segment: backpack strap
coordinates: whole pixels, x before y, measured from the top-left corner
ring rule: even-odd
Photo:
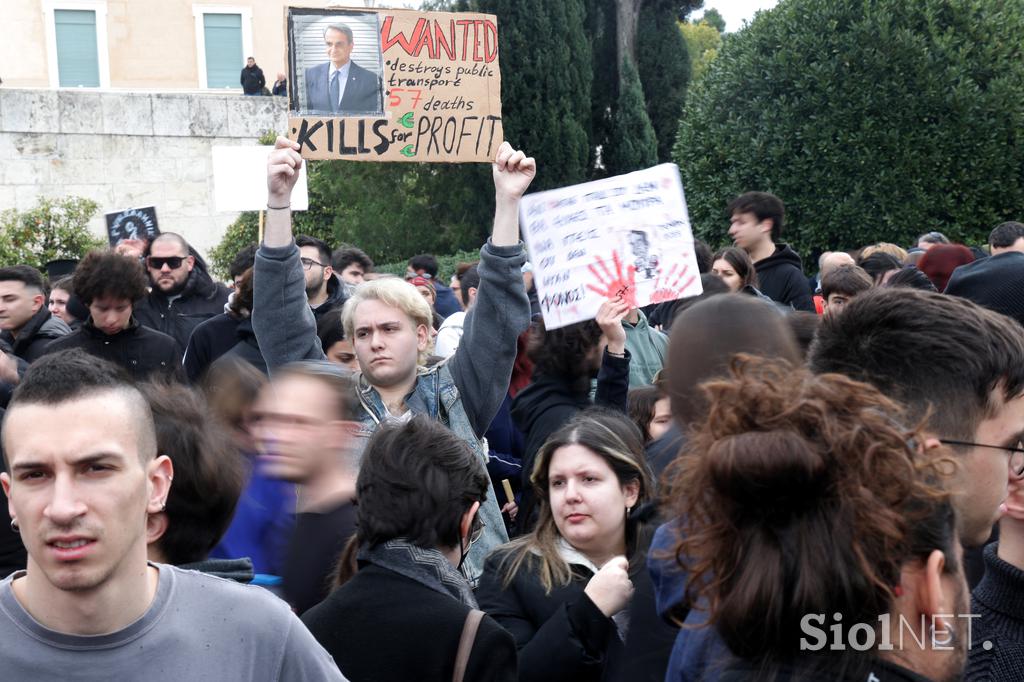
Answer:
[[[483,611],[476,609],[472,609],[467,614],[463,630],[461,635],[454,668],[453,677],[453,682],[463,682],[463,680],[470,655],[480,623],[484,615]]]

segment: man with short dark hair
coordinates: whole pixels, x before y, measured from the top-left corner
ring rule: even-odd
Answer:
[[[992,256],[1012,251],[1017,252],[1024,252],[1024,224],[1014,221],[1009,221],[1001,224],[994,228],[990,234],[989,239],[990,252]]]
[[[28,567],[0,583],[0,656],[5,680],[105,680],[143,677],[152,682],[203,679],[230,680],[343,680],[329,655],[319,646],[286,605],[261,588],[239,584],[147,561],[147,517],[164,512],[174,471],[169,457],[158,454],[152,414],[146,400],[118,368],[80,352],[70,352],[42,357],[24,377],[4,418],[3,445],[9,473],[0,474],[13,522],[28,551]]]
[[[409,280],[418,276],[429,279],[433,285],[435,293],[435,301],[434,308],[441,317],[445,318],[454,313],[462,310],[460,303],[456,300],[452,289],[438,280],[439,270],[439,265],[436,257],[431,254],[420,254],[410,259],[407,268],[406,279]]]
[[[355,286],[363,282],[366,274],[373,271],[373,261],[361,249],[351,246],[341,246],[333,252],[332,259],[333,270],[346,285]]]
[[[263,72],[256,64],[254,58],[250,56],[247,60],[246,66],[241,70],[240,81],[244,94],[248,96],[257,96],[262,94],[262,91],[265,86],[265,78]]]
[[[300,262],[304,271],[306,293],[309,304],[317,320],[327,312],[344,304],[348,297],[345,288],[335,273],[332,265],[330,248],[322,240],[306,235],[297,235],[295,240],[300,252]]]
[[[944,290],[945,294],[964,298],[996,312],[1009,316],[1024,325],[1024,224],[1008,221],[996,227],[992,232],[989,239],[992,255],[958,267],[952,273]]]
[[[1010,476],[1008,447],[1018,447],[1024,430],[1024,330],[1012,320],[957,297],[903,288],[874,288],[859,295],[846,305],[843,314],[825,318],[810,352],[809,365],[816,372],[837,372],[871,384],[907,407],[912,420],[926,419],[926,430],[953,449],[961,464],[958,473],[962,488],[957,498],[962,543],[970,547],[984,543],[999,516]]]
[[[150,245],[145,261],[152,287],[150,293],[136,305],[135,314],[140,324],[173,337],[183,350],[186,346],[191,332],[200,322],[223,312],[230,292],[224,285],[214,281],[207,271],[205,262],[195,254],[187,242],[178,234],[166,232],[159,235]]]
[[[39,271],[27,265],[17,265],[0,269],[0,339],[9,344],[14,355],[30,363],[42,355],[50,342],[71,332],[70,327],[62,320],[52,315],[47,307],[43,281]]]
[[[821,287],[823,302],[823,315],[836,315],[857,295],[871,288],[873,284],[871,277],[861,268],[855,265],[843,265],[826,272],[822,278]]]
[[[730,201],[726,211],[730,218],[730,227],[728,233],[735,246],[743,249],[750,255],[756,270],[761,292],[773,300],[796,309],[811,312],[815,309],[809,284],[803,273],[800,256],[786,244],[778,242],[782,232],[784,213],[784,205],[778,197],[766,192],[748,192]]]
[[[329,61],[307,69],[305,74],[306,106],[311,111],[337,114],[370,114],[382,111],[381,90],[381,79],[375,74],[352,61],[351,56],[354,45],[353,32],[349,26],[339,23],[329,25],[324,31],[323,37]]]

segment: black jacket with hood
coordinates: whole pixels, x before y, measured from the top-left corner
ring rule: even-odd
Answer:
[[[315,308],[311,307],[315,320],[319,321],[322,316],[328,312],[343,305],[348,300],[348,294],[346,288],[340,278],[335,274],[328,280],[327,287],[327,292],[328,298],[321,304]]]
[[[195,257],[195,264],[187,280],[184,288],[178,296],[168,296],[155,287],[149,294],[134,305],[134,315],[141,325],[168,335],[175,339],[182,350],[187,346],[190,335],[199,323],[223,312],[230,292],[227,287],[214,281],[208,272],[204,261],[190,249],[190,253]]]
[[[94,326],[90,318],[76,331],[50,343],[45,350],[45,354],[79,348],[90,354],[112,362],[126,369],[133,379],[142,380],[152,375],[163,375],[169,378],[182,378],[180,360],[182,352],[175,340],[167,335],[142,326],[133,316],[127,328],[113,335],[108,335]]]
[[[46,347],[51,341],[71,333],[71,328],[61,319],[53,316],[45,306],[40,308],[19,331],[16,338],[8,331],[0,332],[0,337],[10,345],[13,354],[29,363],[34,361],[43,355]]]
[[[813,294],[806,278],[803,273],[800,256],[786,244],[778,244],[773,254],[754,263],[761,292],[775,301],[802,311],[814,312]]]

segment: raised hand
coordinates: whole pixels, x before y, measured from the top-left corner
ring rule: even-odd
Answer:
[[[622,296],[604,301],[599,309],[595,319],[607,342],[607,347],[609,352],[620,355],[625,351],[626,334],[621,322],[631,309],[631,307]]]
[[[492,165],[492,172],[496,194],[499,199],[506,199],[517,200],[523,196],[536,174],[536,163],[534,158],[526,156],[524,152],[515,149],[507,142],[503,142],[499,148],[495,161]]]
[[[275,143],[274,150],[268,155],[267,169],[268,203],[272,206],[285,206],[289,204],[292,190],[297,182],[302,163],[298,144],[284,137],[279,136]]]

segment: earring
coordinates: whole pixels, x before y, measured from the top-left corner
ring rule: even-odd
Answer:
[[[20,533],[20,528],[16,520],[17,519],[11,519],[10,524],[11,530],[15,533]]]
[[[626,514],[627,518],[630,514],[632,509],[632,506],[627,506],[626,509]]]

